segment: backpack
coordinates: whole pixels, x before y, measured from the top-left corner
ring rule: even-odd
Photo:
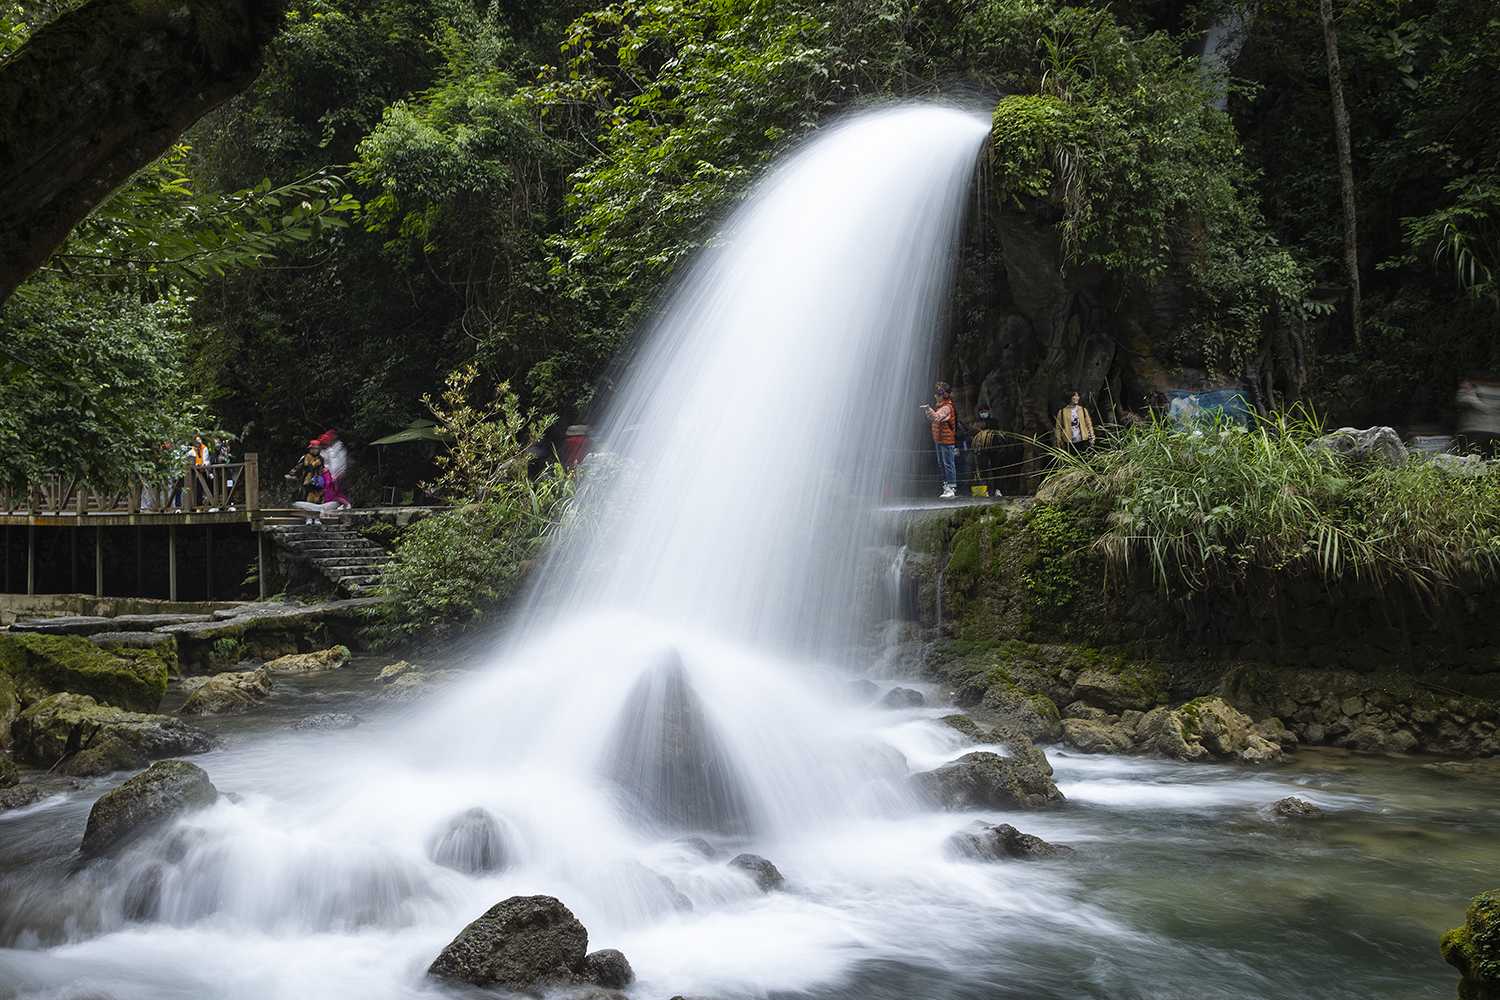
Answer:
[[[954,433],[954,440],[955,444],[962,444],[968,441],[972,436],[970,430],[958,418],[956,407],[950,400],[949,403],[953,408],[953,416],[952,421]]]

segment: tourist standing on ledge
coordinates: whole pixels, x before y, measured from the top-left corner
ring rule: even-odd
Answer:
[[[1076,453],[1095,446],[1095,431],[1087,408],[1081,405],[1079,391],[1069,389],[1064,395],[1066,403],[1058,413],[1055,424],[1055,435],[1056,445],[1059,449]]]
[[[951,397],[951,389],[947,383],[938,382],[934,397],[937,407],[922,405],[924,413],[931,423],[931,432],[937,454],[943,485],[941,498],[953,498],[956,492],[957,480],[955,454],[957,413]]]
[[[1500,416],[1500,374],[1488,372],[1470,372],[1465,381],[1461,382],[1455,401],[1461,412],[1456,427],[1461,451],[1479,454],[1489,459],[1500,457]]]

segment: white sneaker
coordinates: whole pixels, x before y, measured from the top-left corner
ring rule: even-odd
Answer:
[[[955,487],[951,486],[945,486],[940,498],[955,498]]]

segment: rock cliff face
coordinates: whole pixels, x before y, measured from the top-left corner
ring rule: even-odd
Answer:
[[[1021,503],[893,513],[890,540],[907,545],[902,579],[918,619],[893,632],[888,622],[870,622],[871,633],[905,640],[882,654],[951,685],[955,702],[977,721],[1043,741],[1062,741],[1086,752],[1158,752],[1183,759],[1269,761],[1299,744],[1465,756],[1500,754],[1500,588],[1478,581],[1435,616],[1354,584],[1326,589],[1305,580],[1280,581],[1266,594],[1216,593],[1177,603],[1159,594],[1148,580],[1107,580],[1088,546],[1098,527],[1090,512]]]

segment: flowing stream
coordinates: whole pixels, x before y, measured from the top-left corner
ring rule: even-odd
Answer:
[[[1487,763],[1435,771],[1414,760],[1305,751],[1289,766],[1263,770],[1052,753],[1066,807],[1023,815],[934,813],[911,796],[907,776],[967,752],[934,707],[895,711],[847,702],[845,683],[869,671],[856,651],[862,559],[877,543],[868,497],[891,468],[846,457],[894,454],[920,417],[967,190],[988,123],[983,114],[931,106],[867,113],[823,134],[772,172],[680,282],[643,338],[601,433],[616,455],[587,500],[596,517],[545,570],[529,609],[486,668],[425,703],[377,702],[370,664],[282,682],[262,713],[216,722],[227,746],[197,759],[228,798],[114,859],[81,865],[75,849],[91,804],[111,781],[0,818],[0,998],[398,998],[460,995],[424,977],[426,966],[464,925],[503,897],[539,893],[561,898],[590,930],[590,948],[619,947],[637,971],[631,997],[1007,998],[1440,997],[1454,978],[1436,956],[1436,937],[1493,878],[1500,772]],[[976,818],[1007,823],[1079,850],[1074,863],[976,864],[947,857],[943,840]],[[724,862],[744,850],[770,858],[787,878],[785,890],[766,894]],[[1273,823],[1262,807],[1295,792],[1330,813],[1318,824]],[[294,731],[292,721],[325,711],[358,712],[364,724],[337,731]],[[877,576],[871,600],[890,601]]]

